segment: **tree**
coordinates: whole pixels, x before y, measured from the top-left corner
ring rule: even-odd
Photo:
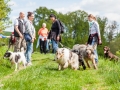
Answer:
[[[11,22],[8,16],[10,14],[11,10],[10,5],[9,7],[8,2],[11,0],[0,0],[0,31],[4,30],[5,29],[10,26],[10,22]]]
[[[116,21],[114,21],[109,25],[108,26],[106,29],[106,34],[109,44],[110,44],[113,39],[114,39],[118,32],[117,33],[118,25]]]
[[[59,20],[60,18],[60,21],[62,21],[65,27],[65,31],[67,31],[63,34],[62,35],[62,44],[67,47],[72,48],[73,45],[78,44],[85,44],[87,42],[88,38],[89,26],[87,18],[88,18],[88,13],[84,11],[80,10],[75,11],[66,13],[67,14],[63,14],[59,12],[59,13],[52,9],[48,9],[45,7],[40,7],[34,11],[35,13],[35,19],[34,24],[37,31],[38,31],[41,26],[43,22],[47,23],[47,28],[50,30],[52,24],[50,20],[49,21],[49,16],[51,13],[56,15]],[[106,17],[102,18],[98,16],[97,17],[97,22],[98,22],[100,27],[101,37],[103,43],[102,45],[98,47],[99,54],[103,55],[103,50],[100,48],[102,48],[106,45],[108,45],[106,37],[107,37],[105,33],[106,31],[105,32],[107,25],[108,21]],[[35,44],[36,46],[36,41]]]

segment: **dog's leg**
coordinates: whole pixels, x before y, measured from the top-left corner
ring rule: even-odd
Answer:
[[[91,68],[88,62],[88,60],[85,60],[87,64],[88,67]]]
[[[85,64],[83,60],[84,59],[79,59],[79,65],[83,65],[82,66],[85,71],[86,67]]]
[[[58,66],[58,70],[62,70],[60,69],[62,68],[60,64]]]
[[[64,69],[68,67],[68,62],[66,62],[63,67]]]
[[[17,71],[18,63],[15,63],[15,71]]]
[[[95,70],[96,68],[97,70],[96,62],[95,64],[95,59],[92,60],[92,62]]]

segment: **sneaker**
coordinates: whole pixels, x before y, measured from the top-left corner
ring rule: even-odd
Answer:
[[[28,61],[27,66],[31,66],[32,64],[33,63],[29,62]]]

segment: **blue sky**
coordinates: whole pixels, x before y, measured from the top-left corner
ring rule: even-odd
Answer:
[[[119,24],[120,22],[120,9],[119,11],[120,5],[119,6],[120,0],[12,0],[8,3],[11,5],[12,11],[10,15],[10,19],[14,22],[14,18],[15,19],[19,16],[19,12],[23,11],[23,12],[27,13],[29,11],[33,11],[39,7],[42,6],[44,6],[48,8],[53,9],[59,12],[65,13],[69,11],[82,10],[87,11],[85,12],[92,13],[94,15],[98,15],[102,17],[106,17],[110,20],[116,20]],[[9,28],[6,30],[13,30],[13,27]]]

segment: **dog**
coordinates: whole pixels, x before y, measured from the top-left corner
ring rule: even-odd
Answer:
[[[72,69],[76,70],[79,69],[79,65],[78,56],[76,53],[70,52],[72,51],[66,48],[58,48],[58,49],[55,56],[55,60],[57,61],[58,65],[58,70],[64,69],[68,67],[69,65]]]
[[[108,59],[118,61],[119,59],[119,57],[115,56],[117,55],[112,54],[109,47],[108,46],[104,46],[103,51],[104,49],[104,58],[107,58],[105,59],[110,58]]]
[[[81,44],[82,45],[78,44],[75,44],[77,45],[74,45],[72,50],[77,50],[75,51],[79,50],[79,51],[82,55],[82,57],[86,63],[89,68],[90,68],[90,65],[88,61],[91,61],[93,63],[94,69],[97,69],[97,66],[95,62],[95,57],[96,59],[94,52],[94,48],[95,50],[94,46]]]
[[[70,50],[73,52],[77,54],[79,59],[79,66],[82,66],[85,71],[86,68],[82,55],[79,50],[75,49],[74,50]]]
[[[15,65],[15,70],[16,72],[19,68],[19,65],[22,61],[24,68],[26,68],[27,62],[25,56],[23,52],[14,52],[8,51],[4,54],[4,58],[8,58],[9,59],[11,63],[11,68],[14,63]],[[21,49],[21,51],[22,51],[22,50]]]

